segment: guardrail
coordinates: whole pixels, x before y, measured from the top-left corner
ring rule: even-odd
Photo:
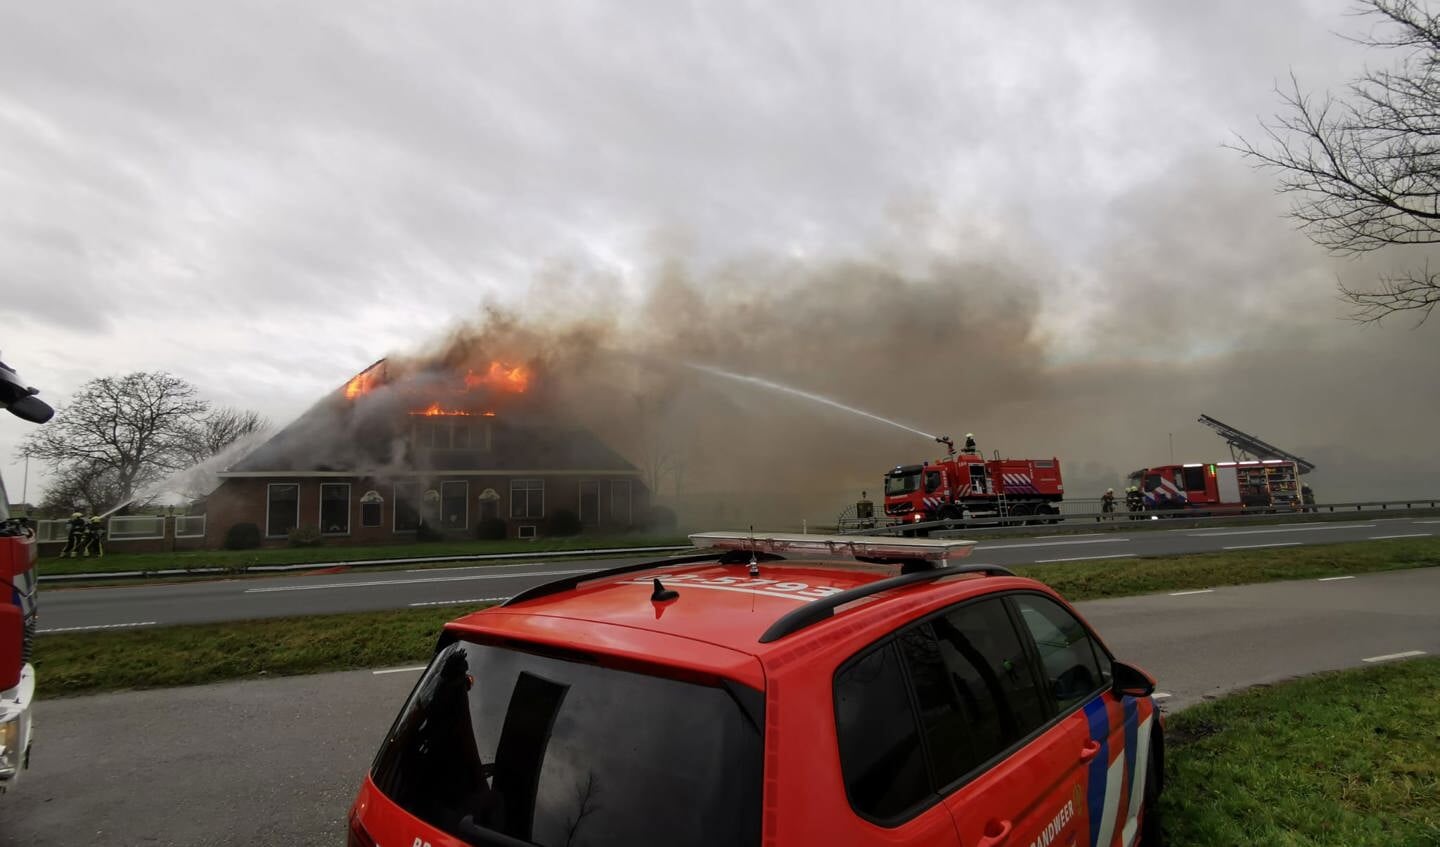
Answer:
[[[1175,526],[1177,522],[1274,522],[1283,523],[1312,518],[1318,515],[1364,515],[1389,512],[1440,509],[1440,498],[1314,504],[1297,508],[1200,507],[1188,509],[1130,512],[1123,510],[1108,513],[1099,511],[1081,512],[1051,516],[1017,516],[1009,518],[982,518],[966,522],[948,521],[932,521],[840,530],[840,534],[869,535],[891,535],[921,531],[937,531],[969,533],[1003,530],[1012,532],[1028,527],[1078,527],[1135,528],[1137,522],[1159,521],[1168,526]]]

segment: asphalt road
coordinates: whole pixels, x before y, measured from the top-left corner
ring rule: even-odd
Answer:
[[[283,616],[458,604],[506,598],[526,588],[564,574],[581,573],[641,559],[605,559],[599,560],[386,571],[365,570],[287,577],[210,580],[155,585],[45,591],[41,604],[40,632],[142,627]],[[1340,523],[1308,523],[1258,527],[1222,527],[1154,532],[1043,536],[983,541],[976,547],[969,561],[1006,565],[1076,561],[1429,536],[1440,531],[1440,519],[1403,518]]]
[[[343,817],[376,748],[417,675],[413,668],[391,672],[363,671],[39,702],[34,766],[16,792],[0,798],[0,847],[94,844],[187,847],[278,845],[294,847],[343,844]],[[1155,674],[1169,711],[1243,686],[1420,651],[1440,654],[1440,567],[1333,579],[1264,584],[1082,603],[1078,606],[1119,656]]]

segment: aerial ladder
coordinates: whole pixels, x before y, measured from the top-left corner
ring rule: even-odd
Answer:
[[[1208,415],[1202,414],[1197,421],[1215,430],[1227,443],[1230,448],[1232,458],[1236,461],[1253,460],[1259,461],[1275,459],[1294,462],[1300,475],[1306,474],[1314,470],[1316,466],[1307,460],[1272,445],[1259,438],[1232,427]]]

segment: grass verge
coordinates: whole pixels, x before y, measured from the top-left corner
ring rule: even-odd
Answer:
[[[448,607],[270,619],[147,629],[42,635],[36,643],[36,666],[42,697],[63,696],[127,688],[160,687],[266,675],[283,675],[423,662],[442,624],[469,611],[471,607]],[[1144,559],[1125,559],[1019,567],[1015,571],[1047,583],[1074,601],[1197,588],[1422,567],[1440,565],[1440,539],[1401,540]]]
[[[441,541],[417,544],[349,547],[331,546],[245,550],[205,550],[146,553],[109,552],[102,558],[41,558],[40,574],[103,573],[220,567],[239,571],[254,565],[282,565],[443,556],[461,556],[514,553],[529,553],[540,557],[560,551],[656,546],[689,545],[685,536],[644,536],[575,537],[555,539],[445,542]]]
[[[1017,573],[1046,583],[1073,601],[1286,580],[1378,572],[1440,565],[1440,539],[1397,539],[1297,547],[1157,557],[1021,566],[1012,569]]]
[[[271,619],[119,631],[45,635],[37,638],[34,661],[42,697],[66,696],[111,690],[162,687],[205,683],[231,679],[316,673],[326,671],[424,663],[444,623],[486,605],[476,605]]]
[[[1328,674],[1251,690],[1189,709],[1170,717],[1167,736],[1167,783],[1161,806],[1171,844],[1181,847],[1232,847],[1236,845],[1273,845],[1411,847],[1440,843],[1440,657]]]

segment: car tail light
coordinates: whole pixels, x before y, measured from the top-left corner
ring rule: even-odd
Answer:
[[[364,828],[357,815],[352,812],[348,820],[348,828],[347,847],[377,847],[376,843]]]

